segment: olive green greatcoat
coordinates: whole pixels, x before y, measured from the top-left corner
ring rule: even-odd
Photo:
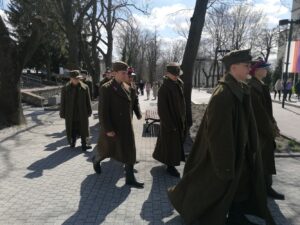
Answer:
[[[97,148],[98,154],[96,154],[96,161],[101,161],[106,158],[112,158],[120,162],[127,164],[133,165],[136,161],[136,151],[133,127],[132,124],[132,103],[130,93],[125,90],[124,86],[120,84],[114,79],[104,84],[100,89],[100,133]],[[110,137],[105,134],[112,131],[116,133],[115,137]]]
[[[276,146],[275,141],[275,136],[277,127],[276,122],[273,116],[272,102],[269,90],[267,86],[254,77],[250,79],[249,84],[251,88],[251,97],[258,133],[262,155],[263,164],[265,176],[266,175],[276,174],[275,161],[274,151]]]
[[[98,89],[99,87],[98,92],[99,92],[98,101],[98,110],[99,122],[100,120],[100,105],[101,107],[100,101],[101,97],[100,96],[100,89],[103,85],[104,84],[111,80],[110,78],[106,77],[105,77],[99,82],[99,86]]]
[[[80,81],[77,88],[78,105],[79,113],[78,112],[80,124],[80,133],[82,138],[86,138],[89,137],[89,122],[88,117],[90,117],[92,113],[91,103],[89,90],[87,85]],[[61,95],[60,117],[65,119],[66,132],[68,141],[71,145],[72,128],[74,105],[74,88],[70,82],[69,82],[62,88]]]
[[[185,136],[186,122],[185,102],[184,98],[183,89],[183,83],[179,78],[178,81],[173,81],[165,76],[163,82],[163,83],[158,92],[158,114],[160,118],[160,133],[157,139],[157,141],[153,155],[153,158],[167,165],[172,166],[176,166],[180,165],[180,161],[184,161],[184,152],[183,145]]]
[[[267,201],[260,153],[258,143],[257,132],[251,104],[249,89],[245,84],[239,83],[230,75],[226,75],[225,80],[220,82],[216,88],[211,98],[202,121],[190,154],[185,165],[184,172],[182,179],[175,187],[168,189],[169,198],[174,207],[181,215],[187,224],[212,225],[224,225],[226,220],[226,215],[233,201],[236,200],[237,192],[248,192],[247,212],[260,216],[267,219],[269,224],[274,224],[267,207]],[[248,190],[241,190],[239,183],[246,178],[241,175],[247,164],[250,176],[248,176],[249,182]]]

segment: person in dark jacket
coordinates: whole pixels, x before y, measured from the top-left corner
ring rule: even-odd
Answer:
[[[114,79],[104,84],[100,89],[100,132],[95,156],[93,158],[93,167],[96,173],[101,174],[101,169],[100,162],[106,158],[112,158],[120,162],[125,164],[126,184],[138,188],[143,188],[144,184],[137,181],[134,175],[134,169],[133,167],[136,162],[136,150],[134,134],[132,122],[133,102],[131,98],[130,92],[125,89],[124,82],[128,75],[128,65],[123,62],[120,61],[113,63],[113,67]]]
[[[110,69],[108,67],[106,71],[103,75],[103,79],[99,82],[99,88],[104,84],[112,79],[112,73]]]
[[[92,77],[89,75],[87,70],[82,70],[80,71],[82,78],[82,82],[88,86],[90,94],[91,99],[92,99],[94,91],[93,90],[93,84]]]
[[[163,163],[167,166],[167,172],[172,176],[179,177],[180,175],[175,166],[180,165],[180,162],[185,160],[185,157],[183,145],[185,137],[186,125],[186,118],[185,103],[183,91],[183,82],[179,77],[182,73],[179,64],[175,63],[169,63],[166,68],[166,74],[164,78],[163,83],[158,92],[158,114],[160,118],[160,133],[157,139],[157,141],[153,155],[153,158]]]
[[[248,83],[250,87],[252,104],[257,127],[259,140],[262,153],[262,158],[267,191],[268,196],[276,199],[283,200],[285,196],[277,192],[272,188],[272,175],[276,174],[275,161],[275,153],[276,146],[275,137],[280,135],[279,128],[278,130],[277,124],[273,116],[272,102],[269,89],[267,85],[263,81],[267,74],[267,69],[270,65],[263,60],[259,59],[254,61],[250,73],[252,76]]]
[[[249,72],[251,57],[250,50],[235,50],[225,55],[222,60],[227,71],[225,77],[219,82],[212,95],[204,115],[190,154],[185,165],[182,179],[176,186],[169,189],[168,193],[171,203],[183,218],[186,224],[209,225],[255,225],[244,214],[251,214],[256,215],[265,219],[267,225],[275,225],[273,219],[267,207],[267,199],[264,180],[261,155],[258,141],[256,124],[251,103],[249,88],[245,82]]]
[[[300,81],[299,79],[295,86],[295,91],[297,95],[298,99],[299,102],[300,98]]]
[[[136,117],[139,121],[142,117],[142,115],[140,107],[139,100],[136,87],[135,84],[134,78],[135,74],[132,69],[128,69],[128,75],[125,80],[124,85],[125,89],[130,93],[132,104],[131,103],[132,109],[132,110],[136,116]]]
[[[87,86],[79,80],[80,73],[76,70],[70,72],[70,81],[62,89],[61,96],[60,117],[65,119],[67,137],[70,147],[74,148],[76,144],[77,137],[81,137],[82,150],[85,151],[92,147],[87,144],[87,140],[89,136],[89,124],[88,117],[90,117],[92,112],[89,90]]]

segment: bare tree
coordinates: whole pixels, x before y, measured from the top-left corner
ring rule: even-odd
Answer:
[[[155,29],[155,31],[148,43],[147,48],[146,54],[148,65],[149,76],[149,80],[152,84],[153,80],[156,80],[156,76],[157,62],[159,58],[159,55],[160,43],[158,40],[157,32]]]
[[[184,55],[183,57],[182,66],[183,71],[184,91],[186,104],[187,118],[187,124],[189,128],[192,124],[191,98],[191,94],[193,77],[194,65],[197,54],[202,32],[204,25],[206,12],[208,4],[208,0],[197,0],[196,2],[195,9],[193,15],[191,19],[191,24],[188,37]]]
[[[106,52],[103,48],[98,48],[103,56],[106,66],[111,66],[112,61],[113,43],[113,32],[117,24],[121,24],[121,22],[127,22],[127,18],[132,18],[132,9],[134,9],[146,14],[147,14],[147,8],[142,7],[140,8],[132,1],[126,0],[122,0],[116,1],[111,0],[103,1],[105,0],[100,0],[100,6],[103,11],[100,15],[98,20],[100,24],[99,31],[102,27],[105,31],[105,38],[103,32],[99,35],[100,43],[106,47]]]
[[[247,47],[251,48],[255,39],[260,31],[262,26],[262,22],[264,19],[262,12],[254,11],[250,5],[243,4],[239,4],[232,7],[227,16],[224,18],[228,19],[225,21],[226,29],[229,41],[229,49],[239,49]]]
[[[276,28],[266,28],[262,29],[262,31],[257,37],[256,41],[253,46],[256,51],[258,51],[265,61],[268,61],[270,55],[273,51],[278,45],[279,34],[279,30],[278,27],[274,27]]]
[[[183,57],[184,52],[186,43],[186,41],[181,39],[180,39],[169,42],[163,43],[162,42],[163,48],[164,46],[162,53],[163,60],[164,60],[167,62],[181,62]]]

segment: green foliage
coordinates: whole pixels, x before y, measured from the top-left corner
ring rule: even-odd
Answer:
[[[55,68],[57,71],[59,63],[61,62],[57,63],[58,60],[64,62],[66,57],[66,39],[64,34],[60,28],[57,22],[57,18],[55,14],[55,9],[53,1],[47,0],[33,0],[29,1],[25,0],[11,0],[8,9],[9,20],[13,27],[15,28],[13,34],[19,45],[23,46],[22,45],[31,34],[31,28],[32,20],[37,16],[41,17],[46,22],[46,26],[43,30],[43,37],[39,44],[39,47],[30,60],[25,66],[26,67],[44,68],[51,65],[56,62]]]

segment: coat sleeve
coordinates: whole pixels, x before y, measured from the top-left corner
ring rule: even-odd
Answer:
[[[90,92],[88,88],[86,92],[86,96],[87,110],[88,116],[90,117],[92,113],[91,101]]]
[[[61,118],[65,118],[65,87],[62,87],[61,91],[61,95],[60,110],[60,116]]]
[[[134,94],[133,98],[134,98],[133,106],[133,110],[137,118],[140,119],[142,118],[142,115],[139,103],[138,95],[137,95],[136,91],[133,91],[133,96]]]
[[[257,94],[255,90],[252,89],[251,92],[251,99],[254,115],[256,121],[257,127],[258,132],[263,136],[267,138],[274,138],[275,129],[275,125],[273,123],[272,118],[270,118],[261,99],[261,97]]]
[[[232,180],[235,176],[235,167],[236,147],[235,142],[234,129],[236,129],[234,125],[235,118],[234,117],[234,103],[231,96],[227,93],[222,92],[218,93],[215,93],[211,99],[207,109],[208,110],[206,114],[207,118],[207,126],[208,144],[209,152],[215,172],[218,177],[223,180]]]
[[[110,115],[111,117],[110,108],[110,101],[109,90],[104,86],[103,85],[100,89],[100,104],[99,108],[100,116],[99,114],[100,119],[100,123],[103,127],[105,131],[105,132],[109,132],[114,131],[111,120]]]
[[[163,88],[160,88],[158,92],[158,114],[160,118],[160,124],[166,129],[170,131],[177,131],[176,126],[172,120],[172,116],[171,118],[172,113],[170,107],[170,103],[168,100],[168,95],[167,91]]]

